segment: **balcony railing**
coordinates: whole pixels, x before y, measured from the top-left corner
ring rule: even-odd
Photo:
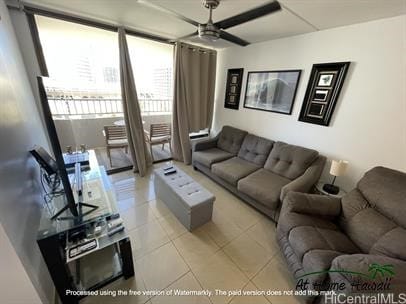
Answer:
[[[76,99],[62,99],[48,98],[48,99],[52,115],[82,115],[105,114],[118,114],[123,113],[122,103],[121,99],[94,99],[90,98]],[[172,110],[172,99],[139,99],[140,108],[143,114],[156,113],[170,113]]]

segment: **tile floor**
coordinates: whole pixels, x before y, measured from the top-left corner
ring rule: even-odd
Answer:
[[[202,174],[180,163],[175,163],[209,190],[216,196],[212,221],[192,232],[188,232],[169,211],[163,202],[155,198],[152,173],[147,177],[141,178],[129,171],[110,176],[117,194],[119,208],[131,238],[136,274],[133,279],[116,281],[105,289],[162,290],[178,289],[195,290],[215,289],[230,290],[293,290],[294,283],[276,243],[274,223],[247,205]],[[216,304],[259,303],[286,304],[299,302],[296,298],[275,296],[230,296],[214,295],[210,297],[184,296],[179,297],[155,296],[86,298],[83,302],[90,303],[143,303],[150,304],[167,303],[186,304],[201,303]]]

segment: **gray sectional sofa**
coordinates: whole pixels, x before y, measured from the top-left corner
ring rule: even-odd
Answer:
[[[224,126],[219,134],[214,138],[196,143],[193,148],[193,163],[194,168],[204,173],[239,197],[276,221],[278,220],[281,203],[286,195],[290,191],[309,192],[321,175],[326,159],[314,150],[288,144],[281,142],[277,142],[250,134],[245,131],[228,126]]]
[[[366,173],[358,183],[357,188],[348,193],[341,199],[324,196],[290,192],[285,198],[277,228],[277,239],[290,268],[296,279],[302,278],[307,279],[311,282],[334,282],[345,283],[345,289],[338,291],[347,295],[356,292],[377,292],[373,290],[359,291],[350,285],[355,282],[367,282],[379,284],[386,277],[391,278],[390,289],[379,292],[399,294],[406,291],[406,174],[401,172],[382,167],[376,167]],[[306,303],[321,302],[325,300],[321,297],[308,297]],[[382,267],[373,279],[375,269],[370,267]],[[306,274],[320,272],[319,273],[302,277]],[[393,278],[388,269],[394,271]],[[368,275],[359,275],[355,273],[363,273]]]

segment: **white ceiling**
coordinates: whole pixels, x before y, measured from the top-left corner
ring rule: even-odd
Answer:
[[[282,10],[273,14],[227,29],[228,32],[252,43],[301,34],[314,31],[406,14],[406,0],[279,0],[282,6]],[[41,6],[64,11],[99,20],[124,25],[128,27],[174,39],[181,37],[196,31],[195,26],[167,14],[144,5],[135,0],[26,0],[25,2]],[[146,0],[148,1],[174,11],[200,23],[206,23],[208,18],[208,10],[203,7],[202,0]],[[220,5],[213,12],[213,21],[216,22],[269,2],[269,0],[221,0]],[[214,43],[203,42],[197,36],[188,41],[218,48],[233,46],[234,44],[219,40]]]

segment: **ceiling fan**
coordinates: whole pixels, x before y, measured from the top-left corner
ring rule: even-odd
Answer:
[[[171,15],[179,19],[189,23],[197,27],[197,31],[178,39],[186,39],[194,36],[198,36],[202,39],[210,41],[215,41],[221,38],[241,46],[249,45],[250,43],[240,38],[225,31],[224,30],[261,17],[275,12],[281,9],[280,3],[276,0],[250,10],[228,18],[218,22],[213,23],[212,18],[212,11],[217,8],[220,3],[220,0],[202,0],[204,7],[209,9],[209,19],[207,23],[203,24],[199,23],[176,12],[144,0],[138,0],[138,2]]]

